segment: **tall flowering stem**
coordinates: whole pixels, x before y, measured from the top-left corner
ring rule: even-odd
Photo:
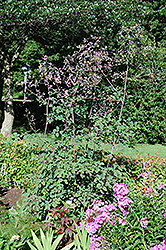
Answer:
[[[109,158],[107,164],[106,172],[105,176],[102,186],[102,189],[105,184],[107,178],[109,165],[111,160],[112,156],[115,146],[115,145],[117,138],[118,131],[122,115],[122,113],[125,101],[126,93],[127,84],[128,74],[129,69],[128,60],[127,61],[127,66],[125,79],[124,88],[124,92],[123,96],[122,103],[119,116],[117,128],[114,136],[114,139],[111,152],[109,156]]]
[[[101,49],[99,45],[101,39],[94,37],[88,39],[84,39],[83,43],[77,47],[76,51],[71,56],[66,57],[61,68],[54,65],[48,62],[47,57],[44,57],[39,66],[40,79],[38,81],[33,79],[28,79],[28,87],[32,93],[31,88],[35,91],[35,95],[40,104],[46,106],[46,122],[44,136],[48,127],[48,123],[56,122],[58,131],[60,131],[63,138],[70,136],[73,138],[73,163],[77,162],[76,140],[78,137],[86,141],[86,146],[79,145],[85,157],[90,157],[87,153],[91,139],[94,145],[90,158],[94,157],[96,149],[96,143],[100,138],[103,141],[108,137],[113,135],[113,143],[111,152],[108,158],[107,164],[103,178],[100,183],[101,188],[105,187],[109,171],[109,166],[120,129],[127,88],[127,84],[130,74],[130,66],[134,57],[142,48],[140,41],[143,37],[139,26],[123,28],[119,34],[119,40],[118,48],[112,51],[108,51],[106,47]],[[113,110],[121,103],[119,116],[113,116]],[[74,172],[74,182],[76,188],[77,185],[77,177],[80,173]],[[89,193],[92,193],[93,185]],[[116,129],[114,124],[117,124]]]

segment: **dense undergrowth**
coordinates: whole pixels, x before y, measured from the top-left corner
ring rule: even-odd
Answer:
[[[16,133],[12,138],[5,139],[1,136],[1,165],[6,167],[1,171],[0,178],[4,187],[8,187],[14,184],[18,187],[24,189],[25,197],[21,203],[17,205],[16,209],[6,211],[1,208],[1,249],[8,249],[7,246],[10,245],[10,249],[28,249],[27,240],[32,241],[30,230],[36,228],[36,232],[39,236],[39,227],[46,230],[51,224],[56,233],[64,233],[64,237],[58,249],[73,240],[73,221],[85,220],[88,226],[87,229],[92,239],[97,234],[99,239],[95,244],[103,245],[106,247],[100,249],[147,249],[163,242],[166,231],[165,201],[166,195],[166,161],[158,155],[145,157],[138,156],[137,158],[129,157],[121,154],[112,156],[108,169],[109,151],[100,150],[100,143],[96,144],[95,152],[92,146],[86,147],[84,139],[76,144],[76,163],[73,159],[73,146],[70,140],[62,141],[59,137],[56,141],[53,134],[41,139],[36,135],[27,135],[19,137]],[[114,188],[119,183],[124,183],[128,189],[128,196],[132,202],[123,204],[119,207],[120,201],[115,194]],[[25,158],[25,153],[31,164],[25,167],[24,164],[18,164],[20,160]],[[103,207],[109,204],[115,205],[115,210],[108,210]],[[91,231],[97,220],[100,221],[97,229]],[[100,209],[98,212],[97,207],[93,208],[95,199]],[[11,241],[12,236],[19,236],[18,239]],[[6,152],[5,158],[2,156],[3,152]],[[91,209],[89,216],[87,209]],[[128,212],[125,214],[122,208]],[[55,145],[50,144],[53,140]],[[141,219],[145,225],[140,223]],[[13,176],[13,168],[15,171]]]

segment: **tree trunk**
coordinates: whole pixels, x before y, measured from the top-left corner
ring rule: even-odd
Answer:
[[[25,36],[24,39],[19,42],[14,46],[13,45],[12,51],[9,52],[8,48],[4,48],[3,44],[0,39],[0,53],[1,51],[0,60],[0,70],[2,71],[1,78],[3,78],[3,82],[5,86],[5,91],[4,110],[4,120],[2,124],[1,132],[3,136],[8,137],[12,132],[12,128],[14,120],[13,101],[13,90],[12,71],[13,65],[15,61],[18,57],[21,52],[24,48],[28,38],[29,37]]]
[[[1,55],[0,56],[0,126],[2,125],[3,115],[3,107],[2,103],[3,89],[3,85],[4,81],[3,76],[3,59],[4,59],[2,51],[0,50]]]
[[[0,76],[0,125],[1,127],[3,115],[2,108],[2,102],[3,88],[3,79],[1,75]]]
[[[1,132],[3,136],[8,137],[12,132],[12,128],[14,119],[13,102],[13,89],[12,76],[11,65],[6,59],[5,62],[4,69],[5,73],[4,75],[5,93],[4,111],[4,120],[2,125]]]

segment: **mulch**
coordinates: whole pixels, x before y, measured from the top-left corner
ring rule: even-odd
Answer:
[[[2,205],[6,207],[8,209],[12,207],[16,206],[17,201],[22,197],[22,193],[23,191],[14,187],[15,188],[3,188],[1,185],[0,188],[0,205]]]

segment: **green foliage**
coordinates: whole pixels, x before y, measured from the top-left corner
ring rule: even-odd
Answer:
[[[18,202],[17,205],[15,209],[13,208],[9,210],[9,213],[4,207],[0,206],[0,236],[1,234],[0,241],[0,249],[6,250],[10,249],[14,250],[20,248],[18,249],[28,250],[29,248],[27,244],[27,239],[29,238],[30,240],[31,234],[30,229],[37,230],[41,227],[42,223],[38,221],[36,216],[30,214],[22,208],[22,207]]]
[[[16,188],[25,189],[25,191],[28,187],[33,186],[33,182],[30,181],[30,177],[29,179],[27,179],[27,175],[29,175],[29,177],[39,170],[40,166],[40,161],[37,157],[37,152],[39,151],[40,147],[39,148],[35,147],[32,145],[30,145],[24,141],[22,141],[19,139],[15,141],[10,138],[6,139],[1,136],[0,139],[0,159],[1,169],[0,176],[1,184],[5,187],[9,187],[15,184],[18,187]]]
[[[14,250],[18,249],[23,250],[29,250],[29,248],[25,241],[22,238],[21,240],[19,235],[13,235],[11,239],[10,240],[6,240],[4,235],[1,235],[0,238],[0,249],[5,250]]]
[[[103,234],[108,242],[109,242],[110,246],[113,250],[122,249],[131,249],[135,250],[144,249],[148,249],[153,246],[162,242],[165,236],[166,230],[166,217],[164,217],[163,211],[165,208],[166,202],[165,204],[166,198],[166,190],[161,192],[158,196],[153,197],[145,195],[136,194],[134,189],[130,197],[134,202],[129,209],[129,214],[127,217],[125,226],[120,225],[118,222],[115,225],[111,226],[110,223],[106,223],[102,228],[99,233],[99,235]],[[146,218],[147,216],[148,223],[147,227],[142,227],[140,222],[142,218]]]
[[[75,222],[75,226],[76,228],[77,234],[74,234],[74,240],[75,248],[73,249],[78,250],[89,250],[90,244],[91,242],[90,237],[87,232],[87,231],[84,227],[83,221],[81,224],[81,231],[79,228],[77,224]]]
[[[144,52],[140,53],[138,50],[138,52],[131,62],[129,70],[129,75],[126,98],[122,116],[122,126],[120,129],[119,133],[121,133],[120,140],[123,144],[126,140],[129,144],[142,143],[148,143],[152,144],[159,143],[165,143],[166,139],[166,117],[165,100],[166,94],[165,75],[166,65],[165,61],[166,55],[165,45],[159,44],[157,45],[146,37],[141,41],[144,43],[143,48]],[[114,110],[114,115],[118,115],[118,110]]]
[[[115,164],[111,164],[108,169],[108,175],[105,181],[107,169],[106,165],[109,152],[103,152],[86,146],[87,142],[82,139],[76,147],[76,162],[74,162],[73,147],[70,141],[57,141],[55,145],[51,149],[45,148],[45,157],[43,153],[45,160],[45,164],[38,173],[35,183],[35,187],[29,190],[29,201],[28,203],[32,210],[42,217],[51,207],[55,208],[62,204],[61,201],[71,200],[73,205],[72,209],[76,214],[80,214],[85,208],[90,203],[99,196],[109,200],[112,198],[110,191],[112,187],[118,180],[121,181],[128,178],[128,175],[124,173],[124,168]],[[94,142],[92,141],[92,145],[94,146]],[[95,145],[96,149],[99,146]]]
[[[37,69],[39,64],[39,60],[44,56],[44,49],[39,42],[37,42],[33,40],[28,40],[25,46],[25,47],[21,53],[14,66],[13,73],[13,81],[16,85],[14,89],[14,98],[18,98],[21,96],[23,100],[23,92],[21,87],[21,89],[17,87],[17,84],[23,81],[24,81],[24,74],[22,68],[23,67],[25,67],[26,63],[28,63],[32,72],[30,73],[32,74],[36,77],[38,77],[38,71]],[[27,96],[27,93],[26,94]]]
[[[46,232],[46,237],[44,234],[42,230],[40,228],[41,242],[40,241],[32,230],[31,231],[33,237],[33,241],[34,241],[36,247],[34,247],[29,241],[28,244],[30,247],[30,249],[35,250],[53,250],[57,249],[58,244],[59,244],[63,237],[63,234],[58,236],[54,242],[52,244],[53,237],[53,233],[51,229],[50,230]],[[72,243],[68,245],[67,246],[62,248],[62,250],[67,250],[71,249],[71,247],[75,244],[73,243]],[[41,243],[42,241],[42,245]]]

